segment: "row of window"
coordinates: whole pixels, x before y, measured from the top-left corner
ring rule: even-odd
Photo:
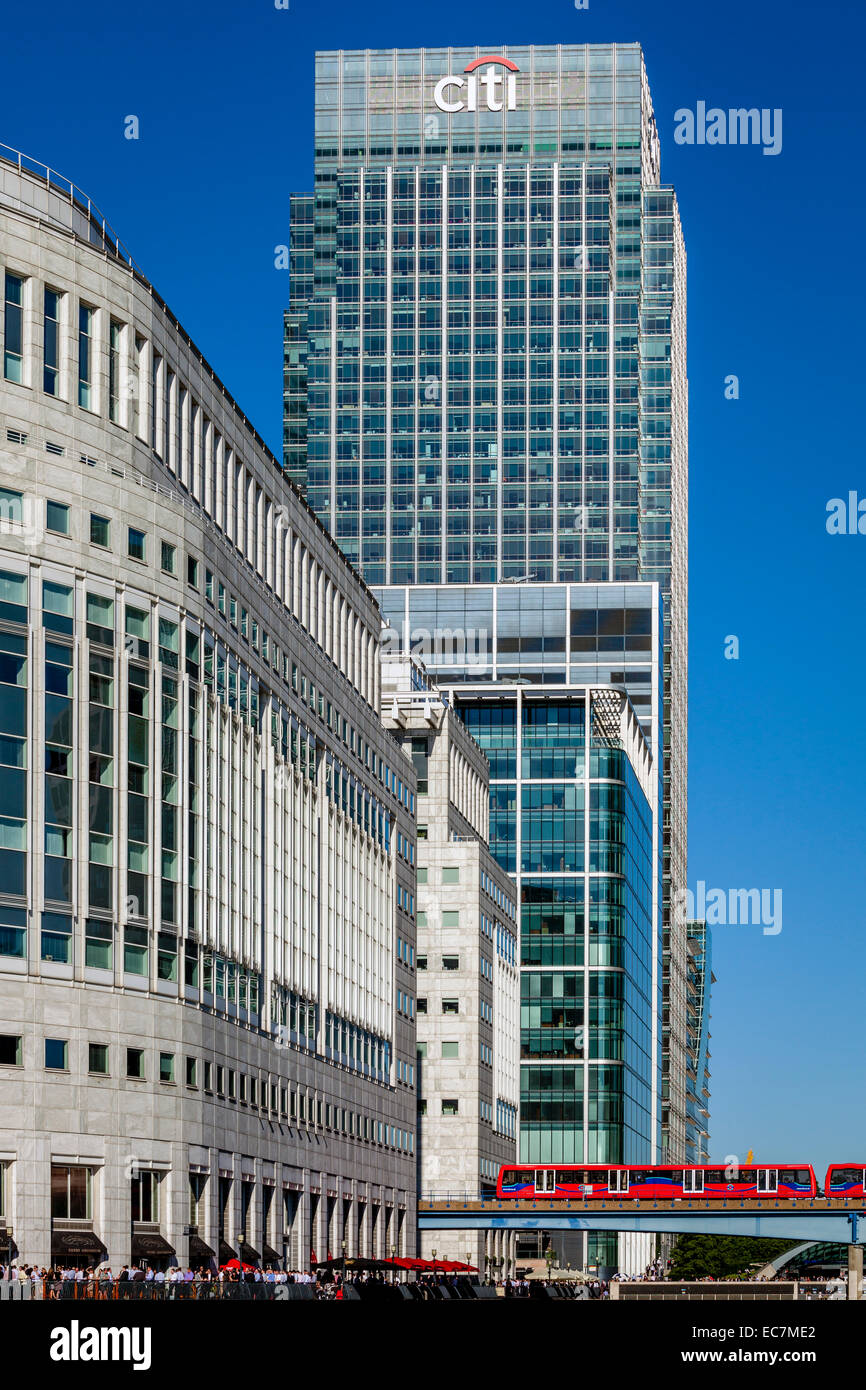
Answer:
[[[398,935],[397,938],[397,958],[409,969],[415,968],[415,947]]]
[[[292,1123],[298,1122],[330,1129],[370,1142],[413,1151],[414,1139],[412,1133],[400,1131],[402,1137],[399,1145],[382,1136],[393,1128],[384,1123],[326,1102],[307,1092],[293,1089],[276,1081],[235,1070],[207,1060],[186,1056],[183,1060],[182,1082],[189,1088],[270,1113]],[[70,1045],[68,1039],[44,1038],[43,1060],[45,1071],[69,1073],[70,1069]],[[90,1041],[87,1045],[87,1071],[92,1076],[110,1076],[110,1049],[108,1044]],[[21,1035],[0,1034],[0,1065],[18,1067],[23,1066],[23,1039]],[[126,1046],[123,1076],[129,1080],[146,1081],[146,1051],[141,1048]],[[177,1085],[181,1078],[176,1072],[177,1054],[159,1051],[156,1062],[156,1076],[161,1084]],[[403,1069],[402,1081],[410,1087],[414,1082],[414,1067],[402,1063]]]
[[[460,967],[460,960],[459,955],[453,954],[441,955],[441,967],[443,971],[459,971]],[[417,958],[417,966],[418,970],[428,970],[428,956],[425,954],[419,954]]]
[[[267,496],[175,375],[139,334],[109,316],[107,336],[102,333],[103,311],[79,300],[75,399],[80,408],[100,414],[103,410],[100,359],[104,345],[107,349],[107,414],[112,423],[134,430],[140,439],[147,439],[155,453],[239,550],[254,571],[284,599],[298,621],[371,704],[376,683],[373,656],[376,639],[340,594],[333,593],[333,610],[321,601],[333,584],[286,521],[286,508]],[[26,340],[29,285],[36,283],[7,268],[4,281],[3,370],[6,380],[29,387],[29,349]],[[61,340],[69,296],[58,288],[42,287],[42,390],[57,399],[67,396]],[[150,420],[147,416],[147,387],[150,391]],[[146,371],[149,352],[152,371]],[[132,558],[146,558],[131,551]]]
[[[415,1017],[415,1002],[412,996],[402,990],[398,989],[397,994],[397,1011],[411,1020]]]
[[[441,1012],[445,1015],[456,1015],[460,1013],[460,1005],[458,999],[441,999]],[[426,997],[419,997],[416,1001],[417,1014],[428,1014],[428,1001]]]

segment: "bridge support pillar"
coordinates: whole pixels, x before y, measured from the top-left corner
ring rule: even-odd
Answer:
[[[848,1248],[848,1300],[860,1300],[863,1283],[864,1257],[864,1249],[862,1245],[850,1244]]]

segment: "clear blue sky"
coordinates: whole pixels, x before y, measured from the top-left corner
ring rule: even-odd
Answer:
[[[281,312],[287,300],[288,274],[274,270],[274,246],[287,240],[288,194],[312,184],[313,54],[316,48],[640,40],[644,47],[661,139],[663,178],[678,188],[688,253],[691,497],[690,528],[690,884],[783,890],[782,934],[764,937],[757,927],[717,928],[714,945],[712,1149],[716,1157],[753,1150],[766,1160],[866,1159],[864,998],[866,856],[863,589],[866,537],[829,537],[824,527],[827,499],[866,489],[861,422],[863,391],[863,6],[856,0],[826,0],[821,5],[744,0],[708,7],[689,0],[594,0],[581,12],[568,0],[490,3],[329,5],[293,0],[287,13],[262,0],[71,6],[48,0],[5,21],[0,140],[46,161],[89,192],[276,453],[281,441]],[[767,158],[756,148],[680,147],[673,144],[674,110],[714,105],[783,108],[783,153]],[[740,377],[740,400],[725,401],[722,381],[729,372]],[[140,141],[123,139],[123,120],[132,113],[140,119]],[[724,639],[739,637],[739,661],[724,660]]]

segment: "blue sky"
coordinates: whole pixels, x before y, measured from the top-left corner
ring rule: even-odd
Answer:
[[[355,6],[295,0],[282,12],[269,0],[120,6],[94,0],[84,9],[48,0],[5,25],[0,140],[47,162],[89,192],[275,452],[281,439],[281,312],[288,297],[288,274],[274,269],[274,248],[287,240],[288,194],[311,186],[313,54],[316,48],[639,40],[643,44],[661,139],[663,179],[678,189],[688,254],[690,417],[690,885],[782,889],[783,930],[772,937],[756,926],[716,928],[714,946],[712,1149],[715,1157],[755,1150],[758,1159],[828,1161],[866,1158],[864,1009],[865,759],[860,694],[866,686],[862,606],[866,537],[826,534],[826,501],[866,487],[858,403],[863,394],[862,160],[864,11],[855,0],[830,0],[818,7],[772,0],[734,0],[710,8],[687,1],[591,0],[585,11],[566,0],[537,0],[530,11],[514,3]],[[674,145],[674,110],[707,106],[783,108],[783,149],[775,158],[755,148]],[[140,120],[140,140],[123,139],[124,116]],[[724,377],[738,375],[740,399],[724,400]],[[739,637],[739,660],[723,658],[728,635]]]

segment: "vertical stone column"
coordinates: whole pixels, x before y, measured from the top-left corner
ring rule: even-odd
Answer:
[[[860,1300],[863,1282],[864,1256],[864,1250],[862,1245],[848,1245],[848,1300]]]
[[[189,1264],[189,1236],[182,1233],[189,1223],[189,1172],[187,1144],[176,1142],[171,1145],[171,1169],[163,1180],[168,1186],[165,1216],[162,1221],[163,1235],[175,1249],[177,1265],[185,1269]]]
[[[214,1262],[219,1265],[219,1149],[209,1148],[209,1172],[204,1194],[203,1209],[204,1239],[214,1252]]]

